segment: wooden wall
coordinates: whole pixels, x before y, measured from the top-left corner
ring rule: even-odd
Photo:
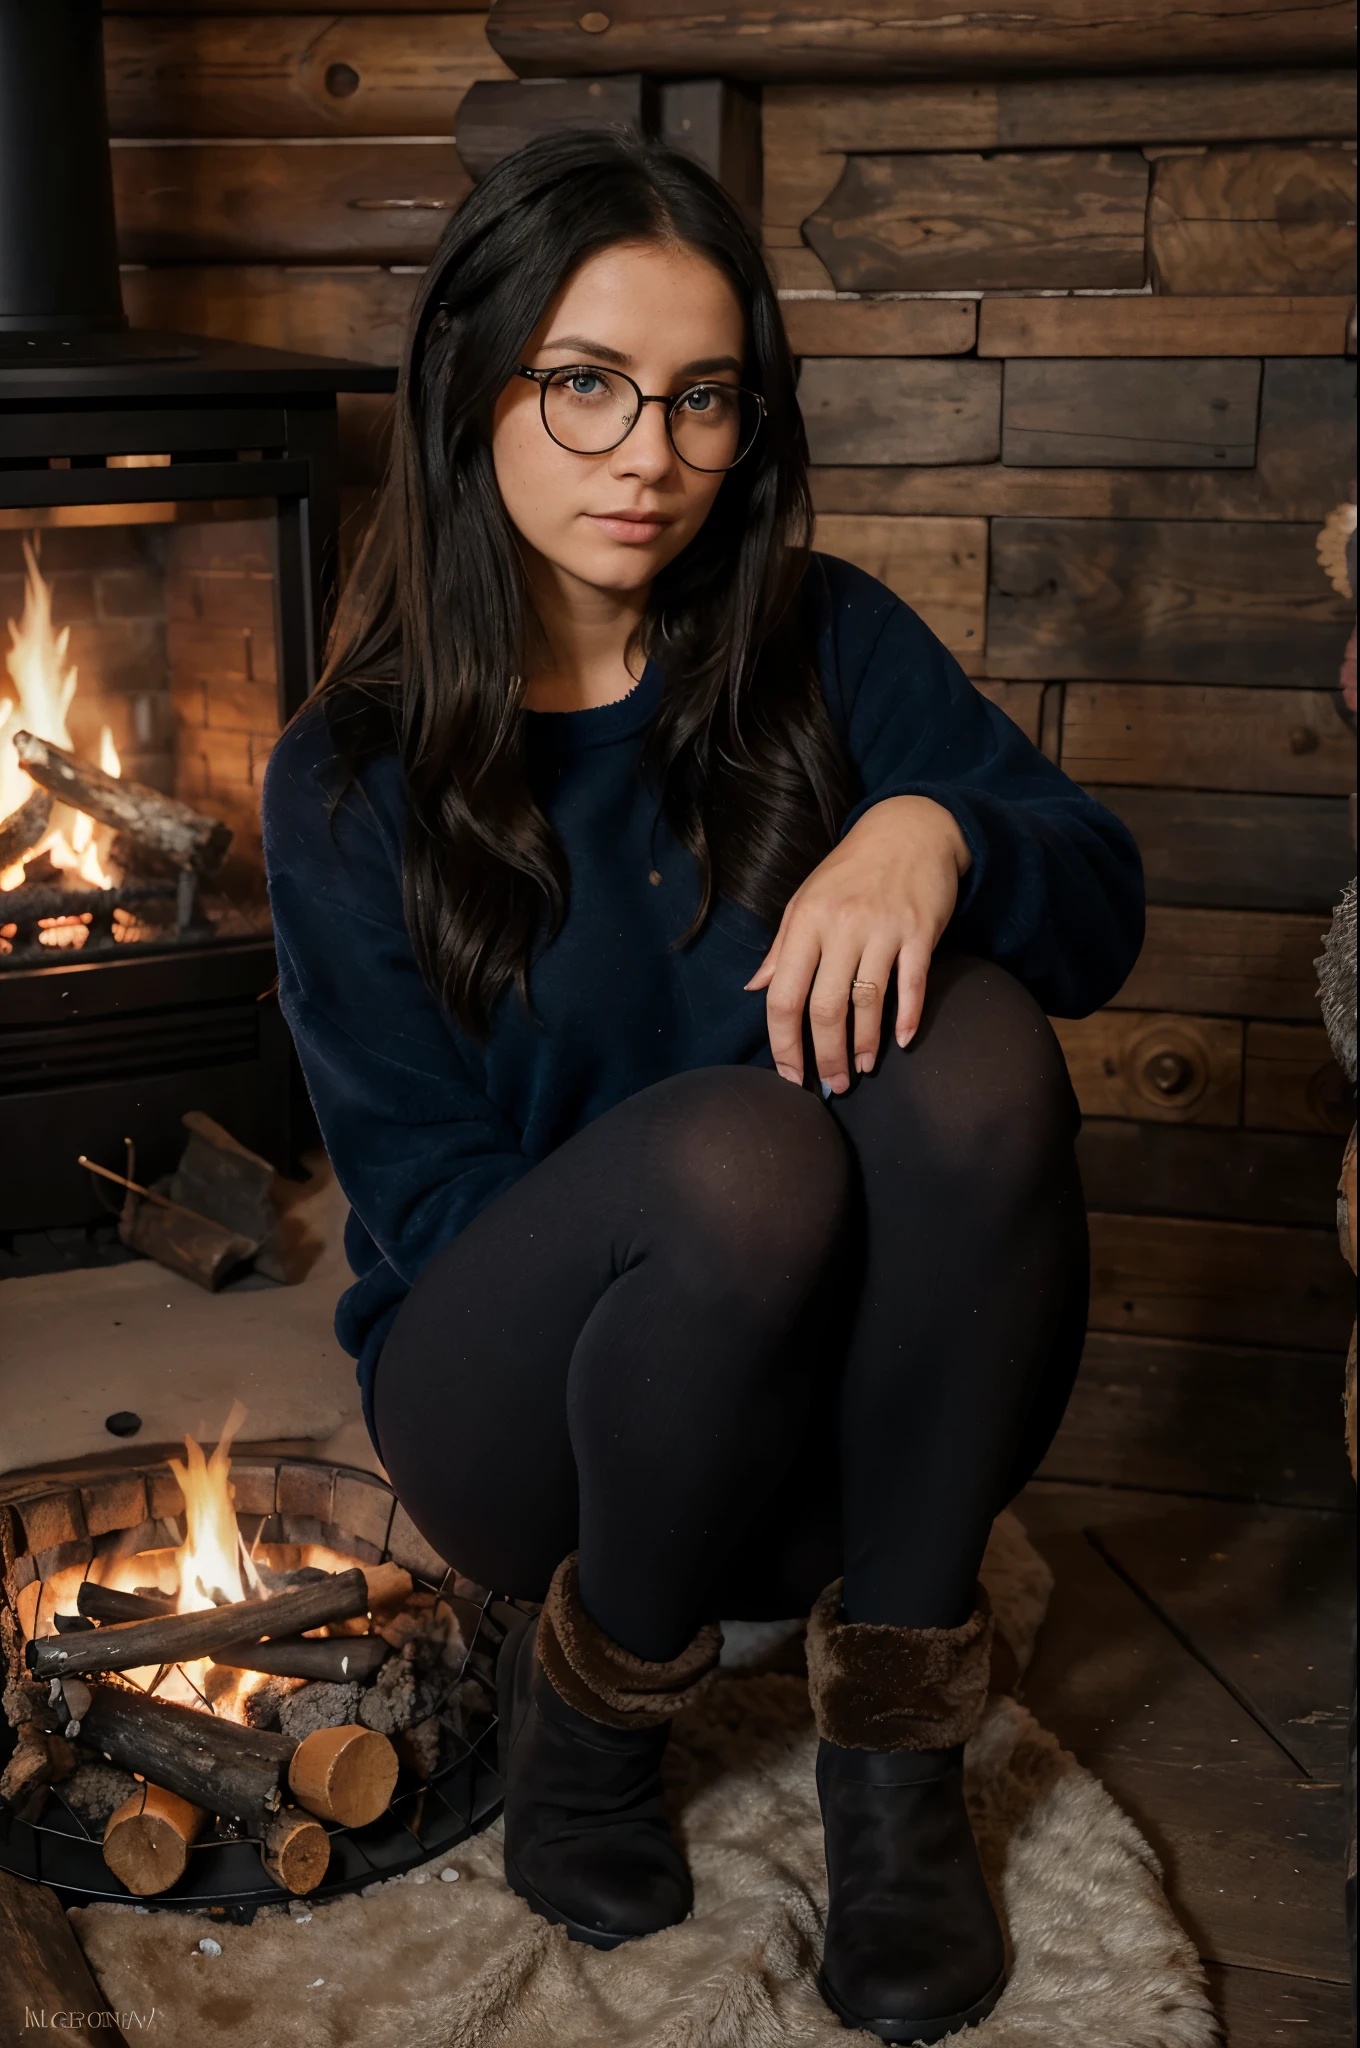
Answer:
[[[393,362],[419,269],[470,181],[451,140],[462,96],[476,80],[648,71],[661,80],[720,70],[761,87],[764,233],[801,370],[822,546],[864,564],[917,605],[986,693],[1135,830],[1147,861],[1151,905],[1144,957],[1109,1010],[1060,1030],[1087,1121],[1081,1144],[1095,1248],[1091,1349],[1068,1438],[1112,1477],[1172,1485],[1187,1453],[1180,1427],[1229,1385],[1266,1442],[1334,1399],[1352,1308],[1331,1220],[1339,1140],[1353,1113],[1317,1020],[1313,958],[1352,856],[1353,734],[1335,688],[1351,605],[1318,562],[1318,528],[1354,491],[1354,103],[1353,16],[1330,0],[1220,0],[1191,16],[1158,3],[1113,16],[1083,0],[1053,0],[1017,15],[871,0],[828,36],[826,10],[790,0],[776,17],[642,0],[584,15],[556,0],[496,0],[490,17],[417,0],[308,13],[258,0],[124,0],[106,19],[125,299],[135,321]],[[349,400],[344,417],[346,480],[357,504],[380,461],[381,406]],[[1274,1489],[1316,1497],[1276,1459]],[[1111,1447],[1110,1414],[1127,1418],[1128,1456]]]

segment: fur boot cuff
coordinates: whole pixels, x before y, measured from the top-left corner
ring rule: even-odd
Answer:
[[[845,1622],[841,1617],[841,1580],[827,1587],[814,1606],[808,1627],[807,1656],[810,1695],[819,1736],[839,1747],[880,1751],[945,1749],[965,1741],[977,1731],[986,1703],[994,1623],[985,1591],[978,1586],[978,1608],[963,1625],[951,1630]]]
[[[566,1704],[595,1722],[624,1730],[662,1723],[700,1696],[716,1667],[722,1639],[718,1624],[706,1624],[676,1659],[654,1663],[637,1657],[610,1639],[583,1608],[579,1595],[576,1553],[570,1554],[555,1571],[538,1624],[537,1657],[555,1691]]]

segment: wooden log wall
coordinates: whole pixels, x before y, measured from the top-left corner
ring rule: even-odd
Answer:
[[[135,321],[392,363],[422,263],[472,180],[528,127],[563,118],[582,93],[637,126],[698,73],[741,81],[743,122],[760,102],[761,160],[740,188],[761,219],[801,372],[822,547],[862,563],[916,604],[988,696],[1132,826],[1149,869],[1149,940],[1129,983],[1106,1012],[1059,1028],[1087,1120],[1080,1146],[1095,1239],[1091,1383],[1125,1418],[1195,1412],[1225,1383],[1272,1429],[1287,1385],[1314,1407],[1333,1396],[1352,1312],[1331,1221],[1339,1139],[1354,1113],[1317,1021],[1314,962],[1330,906],[1353,863],[1354,736],[1335,687],[1352,606],[1319,565],[1318,528],[1354,491],[1354,14],[1331,0],[1217,0],[1191,17],[1160,3],[1114,13],[1087,0],[1052,0],[1021,13],[870,0],[849,18],[794,0],[758,16],[737,5],[688,14],[679,0],[613,0],[587,13],[558,0],[493,0],[490,17],[433,0],[356,0],[319,12],[281,0],[119,0],[105,17],[125,298]],[[342,421],[347,488],[357,503],[381,462],[382,403],[347,400]],[[531,117],[514,77],[575,81],[538,87]],[[452,140],[474,85],[477,119],[463,122],[465,163]]]

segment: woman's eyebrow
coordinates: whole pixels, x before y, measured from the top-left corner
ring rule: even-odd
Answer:
[[[606,366],[630,367],[633,361],[629,355],[591,338],[577,335],[550,338],[541,345],[544,351],[580,351],[583,360],[595,360]],[[729,354],[694,360],[682,366],[675,374],[682,377],[707,375],[726,370],[740,374],[741,362]]]

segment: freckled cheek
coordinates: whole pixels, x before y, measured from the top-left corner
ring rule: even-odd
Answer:
[[[530,544],[542,548],[555,535],[565,531],[580,508],[581,479],[570,455],[559,449],[543,431],[536,413],[531,420],[510,419],[498,426],[493,443],[493,459],[502,500],[512,522]]]

